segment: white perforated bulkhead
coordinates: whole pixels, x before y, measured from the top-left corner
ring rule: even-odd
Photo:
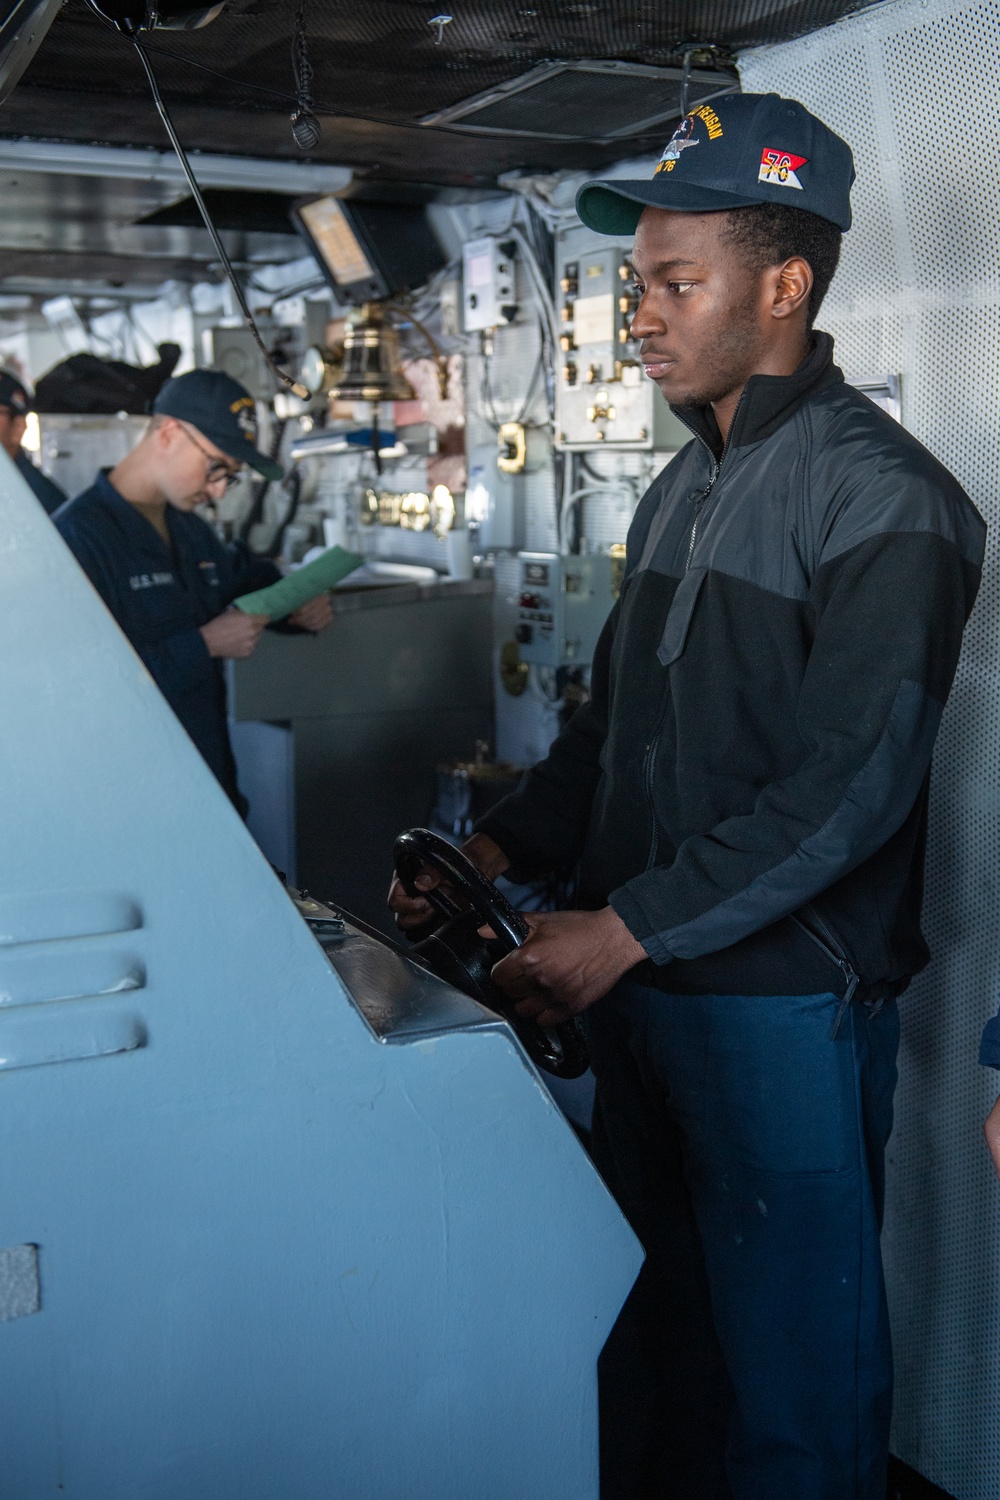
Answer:
[[[896,1124],[890,1147],[885,1247],[897,1369],[893,1451],[959,1500],[996,1500],[1000,1493],[1000,1427],[997,1422],[1000,1322],[1000,1192],[982,1143],[981,1118],[997,1092],[1000,1076],[976,1065],[978,1038],[1000,991],[1000,585],[995,540],[1000,502],[1000,5],[950,6],[936,0],[878,5],[798,42],[743,56],[743,88],[797,97],[848,140],[856,157],[855,223],[820,323],[836,337],[838,359],[849,379],[901,374],[904,424],[960,479],[992,527],[985,576],[935,758],[925,918],[934,961],[902,1000],[903,1032]]]

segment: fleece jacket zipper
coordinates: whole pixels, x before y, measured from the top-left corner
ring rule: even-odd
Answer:
[[[718,477],[721,466],[721,457],[715,465],[707,487],[696,496],[694,502],[694,511],[685,566],[685,571],[690,569],[692,559],[696,541],[700,516],[705,503],[710,495]]]
[[[666,706],[664,706],[647,750],[644,763],[644,782],[652,829],[650,848],[646,865],[647,871],[654,866],[658,850],[658,829],[653,792],[653,782],[658,745],[666,715]],[[699,521],[705,504],[715,485],[728,450],[729,438],[728,434],[718,460],[701,435],[696,434],[712,457],[713,469],[707,487],[694,497],[694,512],[685,564],[685,572],[690,569],[698,532]],[[745,392],[745,388],[738,401],[728,433],[732,433]]]
[[[858,988],[860,980],[840,944],[813,905],[803,906],[802,911],[818,931],[796,914],[791,918],[810,939],[842,972],[846,986],[830,1032],[830,1040],[835,1040],[846,1011]]]
[[[730,423],[720,456],[717,460],[705,439],[698,434],[700,440],[709,452],[713,460],[714,466],[708,485],[696,498],[685,568],[686,572],[691,566],[697,536],[700,517],[704,506],[713,489],[729,450],[730,438],[735,428],[739,412],[746,394],[746,386],[740,395]]]

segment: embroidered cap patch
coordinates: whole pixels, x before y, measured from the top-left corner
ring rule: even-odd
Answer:
[[[763,151],[758,176],[758,181],[780,186],[789,187],[802,190],[802,184],[797,175],[797,169],[808,163],[806,158],[766,147]]]

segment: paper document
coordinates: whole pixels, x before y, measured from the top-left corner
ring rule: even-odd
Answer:
[[[333,546],[309,563],[299,568],[272,585],[239,597],[234,602],[237,607],[247,614],[266,614],[273,620],[283,619],[313,598],[330,589],[364,563],[364,557],[350,553],[339,546]]]

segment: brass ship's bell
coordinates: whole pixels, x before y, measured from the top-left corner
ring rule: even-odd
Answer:
[[[372,302],[362,305],[360,319],[347,327],[344,343],[343,371],[337,383],[329,393],[332,399],[373,402],[415,400],[416,394],[402,369],[397,333],[380,304]]]

